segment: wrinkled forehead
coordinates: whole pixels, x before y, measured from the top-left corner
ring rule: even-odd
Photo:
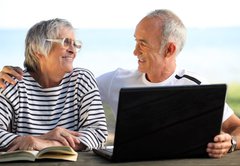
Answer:
[[[69,27],[61,27],[59,30],[59,35],[58,33],[59,36],[57,37],[62,38],[68,38],[75,39],[75,32],[73,28]]]
[[[160,19],[152,17],[153,18],[151,18],[146,17],[142,19],[137,25],[135,31],[135,37],[139,36],[139,34],[144,35],[151,36],[160,37],[162,32],[162,23]]]

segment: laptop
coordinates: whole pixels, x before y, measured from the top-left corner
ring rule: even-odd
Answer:
[[[119,97],[118,111],[117,115],[114,142],[112,147],[106,147],[102,149],[94,150],[95,153],[115,162],[137,161],[144,160],[154,160],[176,158],[191,158],[208,157],[206,150],[207,144],[213,141],[214,136],[220,133],[226,93],[226,84],[214,84],[212,85],[171,86],[165,87],[145,87],[123,88],[120,90]]]

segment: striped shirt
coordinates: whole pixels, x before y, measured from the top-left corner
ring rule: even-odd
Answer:
[[[79,140],[87,146],[90,150],[94,148],[100,148],[106,140],[107,134],[108,134],[107,129],[106,120],[99,92],[96,81],[91,72],[85,69],[79,68],[75,68],[72,72],[66,74],[58,86],[50,88],[42,88],[31,76],[27,71],[24,71],[24,75],[22,80],[13,85],[8,84],[6,89],[0,89],[0,148],[5,148],[9,146],[14,139],[16,137],[20,135],[41,135],[54,129],[59,126],[73,131],[77,131],[80,133]]]

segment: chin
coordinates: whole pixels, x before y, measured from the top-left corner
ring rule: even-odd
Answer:
[[[67,67],[65,71],[68,73],[73,71],[73,67],[71,66],[72,67]]]
[[[138,67],[138,71],[142,73],[145,73],[145,70],[139,66]]]

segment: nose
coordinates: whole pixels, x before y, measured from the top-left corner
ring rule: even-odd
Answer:
[[[141,53],[140,49],[139,44],[136,43],[135,48],[133,52],[134,55],[136,56],[141,55]]]
[[[77,51],[73,44],[70,44],[67,50],[68,52],[73,53],[77,53]]]
[[[72,40],[70,44],[69,42],[68,52],[69,51],[73,53],[77,53],[77,50],[75,46],[74,47],[74,42]]]

